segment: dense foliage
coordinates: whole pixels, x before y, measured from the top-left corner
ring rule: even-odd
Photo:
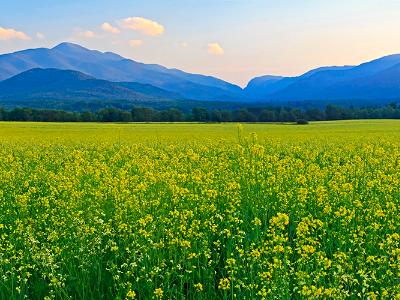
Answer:
[[[188,112],[176,108],[172,108],[161,110],[143,107],[135,107],[131,110],[125,110],[113,108],[102,109],[95,112],[86,111],[82,112],[75,112],[60,110],[37,109],[25,108],[17,108],[7,111],[0,108],[0,121],[34,121],[57,122],[192,122],[285,122],[335,120],[368,119],[400,119],[400,107],[395,103],[383,107],[357,108],[352,107],[348,108],[334,105],[327,105],[325,109],[312,108],[304,110],[289,107],[245,108],[233,110],[224,110],[216,109],[210,110],[205,108],[197,107]]]
[[[313,124],[309,126],[261,125],[198,124],[151,125],[127,124],[98,124],[80,125],[3,123],[1,128],[0,170],[0,299],[330,299],[399,299],[400,295],[400,138],[399,121],[380,121],[371,124],[355,122]]]

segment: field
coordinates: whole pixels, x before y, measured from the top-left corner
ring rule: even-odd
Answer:
[[[285,124],[86,124],[0,123],[0,299],[357,299],[400,299],[400,121],[376,121],[313,122],[304,126]]]

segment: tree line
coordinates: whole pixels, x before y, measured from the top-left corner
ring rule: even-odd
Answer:
[[[334,105],[328,105],[323,109],[316,108],[304,109],[284,107],[245,108],[234,110],[222,110],[216,109],[210,110],[200,107],[194,108],[190,111],[184,111],[174,108],[160,110],[144,107],[135,107],[130,110],[123,110],[115,108],[107,108],[99,110],[95,112],[86,111],[80,112],[74,112],[61,110],[18,108],[7,110],[0,108],[0,121],[29,121],[52,122],[298,122],[332,120],[367,119],[400,119],[400,105],[393,103],[382,107],[368,107],[364,108],[346,107]]]

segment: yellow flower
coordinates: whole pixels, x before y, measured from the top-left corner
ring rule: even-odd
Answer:
[[[236,264],[236,260],[233,258],[228,258],[226,262],[228,266],[234,266]]]
[[[136,295],[135,291],[129,290],[129,292],[127,294],[126,298],[129,299],[135,299]]]
[[[218,288],[224,290],[229,290],[230,288],[230,279],[228,278],[224,278],[220,279]]]
[[[257,249],[253,249],[251,252],[251,256],[255,258],[259,258],[261,254],[259,250]]]
[[[270,220],[272,226],[275,227],[282,229],[284,229],[289,223],[289,216],[286,214],[282,213],[278,213],[277,215],[271,218],[271,222]]]
[[[261,226],[262,224],[261,220],[260,219],[256,217],[256,219],[255,217],[253,221],[252,221],[255,226]]]
[[[199,292],[203,291],[203,285],[200,283],[196,283],[198,284],[194,284],[194,288],[195,287],[197,292]]]
[[[162,299],[163,297],[163,293],[164,293],[162,289],[161,288],[157,288],[156,290],[155,288],[154,294],[158,299]]]

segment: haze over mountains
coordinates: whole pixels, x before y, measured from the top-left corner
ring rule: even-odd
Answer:
[[[0,82],[1,99],[28,99],[33,100],[37,98],[44,100],[50,100],[54,98],[61,100],[66,100],[70,99],[79,100],[99,100],[103,99],[114,100],[145,100],[166,99],[175,97],[175,94],[157,88],[152,86],[136,83],[130,83],[122,82],[120,83],[101,80],[95,78],[77,71],[67,70],[63,70],[50,68],[48,69],[32,69],[24,72]]]
[[[206,76],[186,73],[176,69],[168,69],[159,65],[145,64],[124,58],[116,54],[108,52],[104,53],[94,50],[90,50],[75,44],[69,43],[63,43],[51,49],[44,48],[34,49],[30,49],[0,56],[0,80],[6,79],[28,70],[35,68],[52,68],[64,70],[75,70],[99,79],[116,82],[136,82],[144,84],[149,84],[178,94],[185,98],[204,100],[214,100],[228,95],[233,96],[241,93],[241,88],[237,86],[210,76]]]
[[[252,79],[246,88],[242,89],[238,86],[214,77],[188,73],[175,69],[169,69],[159,65],[145,64],[124,58],[114,53],[90,50],[75,44],[63,43],[51,49],[44,48],[30,49],[8,54],[0,55],[0,101],[15,102],[21,103],[44,100],[49,101],[83,101],[87,100],[106,101],[126,101],[146,103],[150,104],[155,101],[185,101],[189,100],[216,101],[233,101],[247,103],[264,103],[281,105],[293,102],[321,101],[327,103],[356,104],[361,106],[365,103],[377,105],[400,99],[400,55],[390,55],[356,66],[337,66],[317,68],[297,77],[265,76]]]
[[[339,100],[374,100],[379,101],[400,99],[400,55],[390,55],[358,66],[332,67],[322,68],[308,72],[298,77],[290,78],[283,78],[279,80],[271,81],[261,81],[260,85],[257,80],[253,80],[248,86],[247,91],[256,91],[258,99],[269,99],[273,101],[289,101],[324,100],[333,102]]]

